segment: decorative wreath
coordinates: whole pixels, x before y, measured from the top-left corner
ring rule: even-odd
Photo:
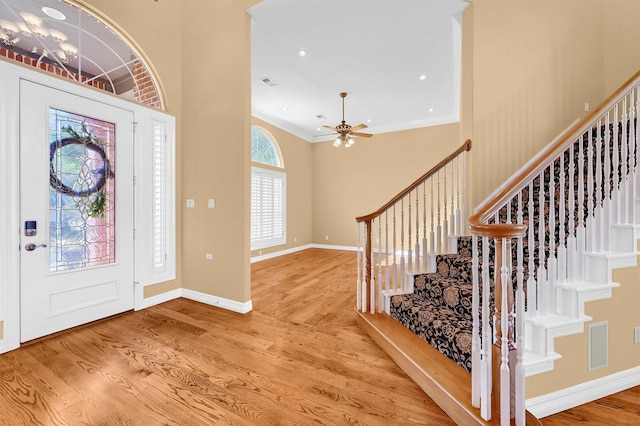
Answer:
[[[81,133],[79,133],[69,126],[61,128],[63,132],[67,133],[72,136],[50,144],[50,185],[58,192],[67,195],[81,198],[77,206],[86,206],[89,217],[99,218],[103,218],[107,200],[107,194],[104,187],[107,180],[114,177],[114,173],[111,168],[111,164],[103,147],[104,141],[92,135],[88,130],[85,123],[82,123]],[[68,145],[82,145],[86,148],[98,154],[103,162],[104,166],[97,171],[99,175],[94,184],[90,187],[77,190],[67,185],[60,180],[54,166],[54,159],[57,150]]]

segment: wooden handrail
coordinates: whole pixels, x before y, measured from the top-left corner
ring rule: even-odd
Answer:
[[[469,151],[471,148],[471,140],[467,139],[457,150],[441,161],[431,169],[398,194],[376,211],[367,215],[361,216],[356,218],[356,222],[368,222],[380,215],[390,207],[392,206],[413,190],[427,179],[435,174],[454,159],[460,154],[465,151]]]
[[[535,162],[522,169],[511,178],[509,183],[497,194],[480,208],[474,215],[469,218],[469,226],[474,234],[488,236],[486,228],[480,233],[480,225],[485,226],[484,222],[498,209],[511,199],[542,171],[545,167],[578,138],[591,128],[594,120],[612,107],[628,92],[629,88],[640,83],[640,71],[638,71],[617,90],[594,110],[556,139],[556,143],[549,145],[545,152],[541,154]],[[503,226],[512,227],[516,224],[502,224]],[[491,235],[497,237],[501,235]],[[493,227],[497,225],[488,225]]]

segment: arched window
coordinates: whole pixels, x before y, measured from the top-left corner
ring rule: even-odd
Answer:
[[[80,83],[118,95],[156,109],[163,109],[163,98],[157,78],[143,54],[128,37],[121,32],[116,25],[91,7],[80,4],[73,0],[40,0],[36,2],[26,2],[22,0],[2,0],[0,7],[0,56],[8,58],[53,74],[74,80]]]
[[[251,160],[254,162],[261,163],[277,167],[283,167],[279,150],[277,145],[269,134],[263,129],[254,126],[251,133],[252,143],[252,147]]]
[[[269,168],[253,166],[251,180],[251,250],[255,250],[285,244],[286,240],[286,174],[282,171],[277,171]],[[282,168],[283,163],[277,143],[266,131],[258,127],[252,127],[252,151],[251,158],[252,162],[274,167]]]

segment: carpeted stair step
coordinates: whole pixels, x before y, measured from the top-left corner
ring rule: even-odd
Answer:
[[[464,283],[454,278],[444,277],[436,273],[431,274],[426,274],[416,277],[414,285],[414,294],[427,300],[433,305],[450,309],[461,315],[471,315],[472,293],[472,283]]]
[[[390,308],[391,316],[428,343],[455,362],[467,371],[471,372],[471,341],[472,319],[470,314],[461,314],[446,307],[435,305],[429,300],[424,298],[415,293],[405,295],[393,296]]]

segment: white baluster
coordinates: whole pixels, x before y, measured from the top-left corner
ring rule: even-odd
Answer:
[[[404,197],[401,200],[401,217],[400,236],[401,248],[400,257],[400,275],[399,282],[400,288],[405,289],[405,269],[406,265],[405,258],[405,245],[404,240],[405,228],[404,215],[405,217],[404,206]]]
[[[576,241],[575,234],[576,230],[575,215],[576,202],[575,195],[575,143],[571,143],[569,150],[569,173],[566,179],[569,184],[568,205],[569,210],[568,229],[569,233],[567,237],[566,255],[567,263],[566,273],[568,281],[574,280],[577,274],[576,271],[577,266],[576,257]]]
[[[524,320],[525,308],[525,299],[523,286],[524,282],[523,263],[523,237],[517,238],[517,281],[516,304],[516,325],[515,323],[517,341],[516,344],[517,352],[517,356],[515,368],[515,421],[517,426],[526,426],[525,400],[525,371],[523,359],[525,350]],[[520,205],[522,201],[520,197]]]
[[[389,248],[389,229],[388,214],[389,210],[387,209],[385,212],[385,260],[386,258],[385,265],[385,290],[388,292],[390,288],[390,279]],[[395,260],[395,252],[393,255]]]
[[[377,237],[378,245],[378,278],[377,282],[378,286],[378,308],[379,306],[378,312],[386,311],[385,301],[383,293],[383,285],[382,272],[383,266],[386,261],[386,252],[383,257],[382,244],[382,218],[383,217],[379,216],[375,219],[378,221],[378,239]]]
[[[419,206],[419,185],[415,190],[416,197],[415,220],[415,270],[416,273],[420,271],[421,267],[420,255],[421,255],[420,241],[420,237]]]
[[[584,262],[584,255],[586,248],[585,212],[584,204],[585,202],[585,181],[584,177],[585,173],[585,158],[584,141],[581,137],[579,140],[579,159],[578,166],[579,170],[578,175],[578,226],[576,232],[576,251],[575,258],[577,259],[575,272],[577,280],[583,280]]]
[[[437,186],[437,254],[443,253],[442,248],[443,250],[442,241],[442,230],[441,207],[440,183],[440,171],[438,171],[437,176],[437,181],[438,179]]]
[[[376,307],[377,304],[378,294],[376,283],[375,264],[375,253],[373,237],[373,221],[372,219],[371,228],[371,245],[372,249],[371,254],[370,282],[370,299],[371,307],[370,312],[374,314],[380,311]]]
[[[462,154],[463,165],[462,168],[462,196],[461,219],[461,224],[460,228],[462,231],[462,235],[466,234],[467,226],[467,200],[466,189],[467,185],[466,172],[466,150]]]
[[[393,267],[393,290],[396,290],[398,287],[397,282],[398,284],[397,275],[398,271],[397,264],[397,239],[396,216],[396,206],[394,203],[393,210]]]
[[[449,252],[449,236],[448,215],[447,204],[448,206],[447,187],[447,170],[445,165],[443,169],[443,174],[444,178],[443,185],[444,190],[443,199],[444,210],[442,226],[443,233],[442,244],[442,249],[441,253],[445,253]]]
[[[457,170],[456,175],[456,182],[457,186],[456,191],[456,202],[455,225],[455,236],[459,237],[464,235],[464,231],[462,227],[461,208],[461,201],[460,197],[461,191],[461,172],[460,168],[461,154],[456,157]]]
[[[472,372],[472,407],[480,408],[481,398],[481,345],[479,331],[480,327],[479,308],[480,297],[479,286],[479,260],[477,246],[478,248],[478,237],[475,235],[472,236]]]
[[[423,190],[423,244],[422,242],[423,250],[423,254],[422,258],[423,264],[423,272],[429,272],[428,265],[428,253],[427,230],[427,215],[426,210],[427,206],[426,205],[427,195],[426,182],[423,182],[422,186]]]
[[[548,290],[547,294],[550,312],[555,314],[556,308],[555,310],[557,274],[556,241],[556,234],[555,230],[556,226],[555,207],[555,186],[556,184],[554,172],[555,165],[555,161],[550,164],[549,201],[549,221],[547,226],[549,234],[549,255],[547,261]]]
[[[618,215],[620,211],[620,207],[617,202],[617,193],[619,189],[619,176],[618,169],[620,159],[619,152],[620,145],[619,134],[620,125],[619,106],[618,102],[614,107],[614,119],[611,125],[612,133],[607,144],[606,166],[607,174],[607,183],[606,187],[607,200],[609,208],[606,231],[607,251],[611,249],[611,240],[609,236],[609,231],[614,223],[620,223],[618,220]]]
[[[538,311],[537,284],[535,277],[536,273],[534,256],[535,254],[535,239],[534,241],[535,231],[533,228],[535,225],[535,215],[536,211],[533,199],[533,194],[534,190],[533,181],[529,183],[528,219],[528,269],[527,294],[528,306],[527,304],[528,315],[532,317],[536,316]]]
[[[549,307],[547,274],[545,254],[545,235],[546,231],[545,222],[545,203],[544,180],[544,170],[539,176],[540,183],[539,194],[539,211],[540,213],[538,217],[539,227],[538,239],[539,259],[538,273],[539,307],[543,314],[547,314],[551,313]]]
[[[436,248],[435,229],[434,220],[435,216],[434,211],[435,202],[434,195],[434,181],[433,177],[430,178],[431,184],[431,198],[430,202],[431,210],[431,216],[430,239],[430,252],[433,256],[436,252]]]
[[[586,248],[587,251],[596,251],[595,236],[595,202],[594,204],[595,191],[594,187],[595,183],[594,158],[594,145],[592,128],[590,128],[588,132],[588,163],[587,186],[587,192],[586,190],[588,210],[587,211],[587,221],[585,225],[586,235],[587,239]],[[601,120],[597,119],[596,138],[599,137],[601,126]]]
[[[509,343],[508,339],[509,335],[509,320],[508,316],[509,312],[507,292],[507,289],[510,282],[509,277],[509,271],[506,265],[507,253],[511,254],[511,250],[507,250],[510,245],[510,240],[502,237],[502,258],[503,262],[500,270],[502,294],[501,313],[501,354],[500,377],[500,420],[501,426],[509,426],[511,417],[511,387],[509,363]]]
[[[413,259],[412,236],[412,211],[411,196],[410,192],[407,197],[408,199],[408,223],[407,227],[408,243],[407,247],[408,247],[407,255],[408,259],[407,268],[407,272],[413,272],[413,264],[412,257]],[[407,278],[403,278],[403,280]]]
[[[610,230],[610,226],[613,222],[612,181],[611,152],[614,136],[617,138],[617,132],[612,132],[613,123],[610,120],[610,111],[606,116],[606,129],[603,152],[604,158],[603,178],[602,185],[604,185],[604,190],[602,202],[602,209],[603,213],[600,231],[601,239],[601,251],[610,251],[610,241],[609,236]],[[614,106],[615,113],[614,122],[617,122],[618,104]]]
[[[456,222],[455,217],[456,219],[455,204],[455,183],[454,174],[455,170],[453,166],[453,159],[451,165],[451,195],[450,212],[449,227],[450,229],[448,233],[451,238],[457,236],[456,231]],[[449,252],[453,252],[455,251],[453,247],[449,247]]]
[[[636,105],[636,101],[638,98],[636,94],[637,87],[631,91],[631,102],[629,130],[629,142],[628,146],[629,158],[629,166],[630,174],[629,178],[631,189],[629,199],[629,209],[626,223],[633,224],[635,223],[636,201],[638,199],[637,184],[636,176],[638,155],[637,157],[637,123],[638,109]]]
[[[361,244],[361,226],[362,226],[360,222],[356,222],[357,226],[357,245],[358,249],[357,254],[357,272],[356,293],[357,291],[356,300],[356,309],[361,311],[362,307],[362,298],[361,275],[361,258],[364,254],[364,248]]]
[[[566,282],[567,270],[567,259],[565,242],[566,236],[565,228],[566,226],[566,207],[567,203],[565,193],[566,174],[565,169],[565,155],[566,151],[560,154],[560,166],[558,182],[560,191],[559,196],[560,198],[558,206],[558,220],[559,236],[557,256],[558,274],[558,282],[562,283]],[[572,175],[570,179],[574,179]]]
[[[493,337],[490,331],[492,326],[490,317],[489,306],[490,295],[489,246],[487,237],[482,237],[482,254],[483,258],[482,269],[482,335],[481,350],[482,354],[481,361],[481,417],[485,420],[491,420],[492,407],[491,406],[492,382],[492,355]]]
[[[602,191],[604,182],[603,179],[603,166],[602,162],[603,146],[603,140],[601,127],[599,125],[598,130],[598,137],[595,152],[596,150],[596,178],[594,190],[596,193],[596,207],[595,211],[597,220],[595,228],[595,247],[598,252],[602,252],[604,248],[603,245],[603,236],[602,232],[604,231],[603,220],[603,196]],[[609,117],[607,113],[606,118],[606,122],[607,126],[604,129],[605,141],[608,133]]]

